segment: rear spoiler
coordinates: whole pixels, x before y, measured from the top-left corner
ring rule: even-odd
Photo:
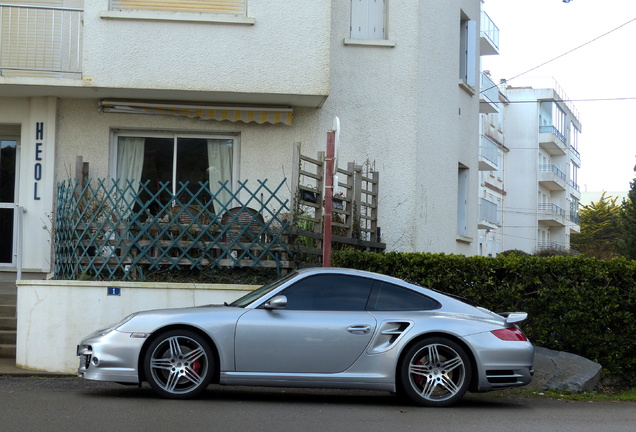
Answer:
[[[521,322],[527,319],[528,315],[526,312],[503,312],[497,314],[505,318],[506,323],[511,324]]]

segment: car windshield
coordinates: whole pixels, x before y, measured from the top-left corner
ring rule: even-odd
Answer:
[[[297,275],[297,272],[293,272],[279,279],[278,279],[263,286],[243,296],[229,304],[228,306],[235,307],[244,307],[253,302],[272,291],[289,280],[293,278]]]

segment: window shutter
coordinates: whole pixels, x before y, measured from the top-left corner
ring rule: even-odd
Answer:
[[[385,18],[385,9],[384,5],[386,0],[369,0],[368,15],[368,39],[376,39],[380,40],[385,38],[384,32]]]
[[[196,12],[223,14],[242,15],[246,15],[246,4],[247,0],[202,0],[180,1],[176,2],[171,0],[111,0],[111,10],[152,10],[161,11]]]
[[[366,38],[367,24],[367,20],[368,0],[352,0],[351,5],[351,38],[358,39],[362,39]]]
[[[385,0],[351,0],[351,38],[356,39],[385,39],[385,34],[384,30],[385,22]]]
[[[467,66],[466,75],[466,83],[472,87],[476,87],[477,81],[476,71],[477,69],[477,21],[473,20],[469,20],[467,23],[467,57],[466,68]]]

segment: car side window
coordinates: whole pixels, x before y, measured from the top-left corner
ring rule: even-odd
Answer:
[[[377,295],[372,301],[370,306],[370,310],[381,311],[421,310],[431,310],[440,308],[441,304],[435,300],[422,294],[407,288],[402,287],[388,283],[382,282],[379,287]]]
[[[361,277],[332,274],[312,276],[302,279],[286,289],[281,293],[287,297],[287,303],[286,310],[313,310],[336,311],[364,311],[373,286],[373,280]]]

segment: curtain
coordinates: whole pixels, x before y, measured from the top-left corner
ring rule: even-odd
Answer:
[[[233,155],[232,140],[228,140],[208,139],[208,170],[210,189],[213,194],[217,194],[217,200],[221,202],[227,209],[232,198],[232,194],[228,190],[232,191],[232,163]],[[223,183],[228,182],[224,189],[219,183]]]
[[[118,140],[117,159],[117,178],[119,187],[123,190],[123,201],[121,207],[124,218],[133,211],[134,203],[140,185],[144,159],[145,142],[145,138],[120,137]],[[127,187],[128,181],[132,181],[132,187]]]

